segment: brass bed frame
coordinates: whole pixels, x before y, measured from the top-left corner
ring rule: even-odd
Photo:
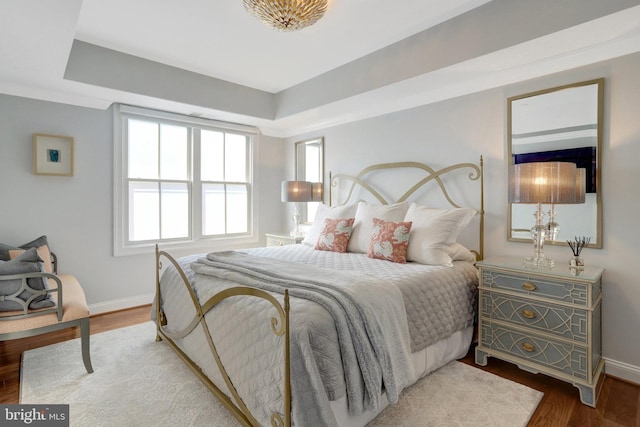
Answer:
[[[272,332],[279,337],[283,337],[284,368],[283,389],[284,406],[281,413],[272,413],[270,422],[273,427],[291,427],[290,332],[289,317],[290,305],[288,291],[285,291],[282,304],[269,293],[259,289],[242,286],[229,288],[216,294],[207,300],[204,304],[200,304],[189,280],[177,261],[169,253],[160,250],[156,244],[156,297],[155,310],[157,329],[156,341],[166,341],[170,346],[203,383],[242,425],[251,427],[260,425],[251,413],[238,393],[221,360],[207,323],[204,319],[206,314],[222,301],[235,296],[245,296],[258,298],[270,302],[278,314],[270,319]],[[450,196],[442,180],[442,176],[458,170],[469,170],[467,177],[470,181],[480,181],[479,232],[479,246],[477,250],[472,249],[478,260],[483,259],[484,237],[484,194],[483,161],[482,155],[478,165],[471,163],[460,163],[436,170],[422,163],[412,162],[384,163],[368,167],[355,176],[340,174],[330,177],[330,199],[332,203],[332,190],[340,179],[351,182],[346,198],[340,204],[348,203],[356,186],[360,186],[383,204],[391,203],[363,178],[372,172],[401,168],[414,168],[426,172],[427,176],[420,180],[394,202],[405,202],[410,196],[430,182],[435,182],[451,207],[461,207]],[[162,298],[160,284],[162,265],[162,257],[166,258],[177,270],[189,294],[196,312],[195,316],[187,327],[180,331],[171,331],[166,327],[167,321],[161,304]],[[199,325],[203,326],[208,346],[231,396],[227,396],[202,370],[189,356],[182,351],[175,341],[186,336]]]

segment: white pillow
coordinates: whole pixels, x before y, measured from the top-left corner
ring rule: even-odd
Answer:
[[[476,255],[463,245],[459,243],[455,243],[451,245],[450,244],[447,251],[453,262],[454,261],[459,261],[476,262]]]
[[[314,221],[313,222],[302,243],[309,246],[315,247],[320,235],[324,228],[326,218],[332,219],[353,218],[355,215],[357,204],[335,206],[331,207],[325,204],[320,204],[317,209]]]
[[[373,219],[375,218],[390,222],[402,222],[407,212],[409,206],[407,202],[385,205],[369,204],[365,202],[358,202],[353,229],[348,246],[348,252],[368,253],[373,229]]]
[[[467,225],[476,213],[474,209],[466,208],[434,209],[411,203],[404,220],[412,222],[407,255],[407,260],[424,264],[441,265],[451,265],[452,259],[451,255],[455,253],[455,248],[450,248],[456,241],[459,234]]]

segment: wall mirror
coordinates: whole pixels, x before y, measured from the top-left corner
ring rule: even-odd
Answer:
[[[556,220],[560,227],[556,240],[545,244],[563,244],[577,236],[591,238],[588,247],[602,248],[602,189],[601,182],[602,168],[601,163],[602,143],[604,79],[596,79],[508,98],[508,157],[511,164],[544,161],[567,161],[576,163],[577,167],[586,169],[586,195],[584,204],[555,205]],[[535,204],[508,204],[507,238],[511,241],[532,242],[530,229],[534,222]],[[544,206],[544,211],[548,212],[551,206]]]
[[[321,137],[300,141],[295,143],[295,179],[305,181],[316,183],[324,183],[323,177],[324,175],[324,139]],[[321,202],[310,202],[301,204],[301,222],[306,223],[314,220],[317,208]]]

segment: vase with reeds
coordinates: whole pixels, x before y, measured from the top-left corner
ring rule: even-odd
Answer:
[[[584,266],[584,262],[580,255],[584,247],[588,245],[590,241],[590,237],[586,237],[575,237],[573,241],[567,241],[567,242],[573,253],[573,257],[569,261],[570,266],[579,268]]]

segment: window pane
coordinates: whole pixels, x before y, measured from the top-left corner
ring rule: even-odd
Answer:
[[[304,180],[312,182],[321,182],[320,173],[321,175],[320,166],[320,147],[317,145],[311,145],[306,147],[305,166],[305,175]]]
[[[307,205],[307,219],[309,222],[313,222],[317,212],[318,208],[321,203],[319,202],[308,202]]]
[[[248,213],[248,193],[246,185],[227,185],[227,233],[244,233],[248,231],[247,227]]]
[[[150,122],[128,119],[128,162],[128,178],[137,178],[154,179],[158,178],[158,124]]]
[[[162,217],[161,238],[165,239],[185,237],[189,237],[189,195],[187,183],[163,183],[161,186],[161,207]]]
[[[202,189],[202,195],[203,199],[202,206],[203,235],[208,235],[206,236],[225,234],[225,203],[224,184],[203,184]]]
[[[159,194],[158,183],[136,182],[129,182],[129,241],[136,241],[154,240],[159,238]]]
[[[160,142],[160,158],[161,162],[160,171],[160,179],[167,179],[188,180],[188,133],[185,127],[162,124],[160,128],[161,135]]]
[[[224,181],[224,133],[205,130],[201,130],[201,180],[206,181]]]
[[[247,137],[243,135],[231,134],[227,133],[225,140],[225,181],[242,182],[247,182]]]

